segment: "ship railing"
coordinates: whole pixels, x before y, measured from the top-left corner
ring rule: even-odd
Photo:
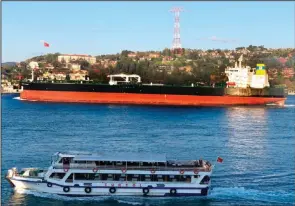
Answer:
[[[38,179],[42,179],[42,177],[36,176],[25,176],[17,174],[13,175],[17,177],[27,178]]]
[[[81,165],[70,165],[64,166],[59,164],[58,166],[57,164],[52,167],[55,169],[81,169],[90,170],[88,169],[97,170],[126,170],[124,171],[130,170],[134,170],[153,171],[151,172],[158,171],[180,171],[178,172],[192,171],[196,173],[199,172],[210,172],[212,168],[211,166],[201,167],[191,167],[171,166],[166,166],[168,167],[162,166],[116,166],[112,166],[106,165],[102,166],[88,165],[87,164]]]
[[[40,178],[39,179],[41,178],[37,175],[38,176],[34,175],[36,174],[27,176],[22,175],[25,174],[23,173],[29,170],[33,172],[35,171],[38,175],[38,173],[42,171],[44,173],[46,173],[48,169],[49,168],[22,168],[18,171],[16,168],[14,171],[14,176],[22,177],[31,178],[38,178],[36,179]]]

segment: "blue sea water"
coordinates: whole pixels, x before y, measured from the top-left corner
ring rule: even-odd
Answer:
[[[130,205],[211,205],[295,205],[295,96],[289,96],[285,107],[281,108],[266,106],[257,107],[195,108],[109,105],[77,104],[68,104],[29,102],[19,100],[13,95],[2,95],[2,102],[2,194],[1,205],[63,205],[101,205],[105,206]],[[212,187],[211,194],[207,197],[152,198],[144,197],[108,197],[72,198],[27,191],[13,191],[4,177],[8,169],[15,166],[19,168],[26,167],[48,167],[50,163],[50,155],[58,151],[70,151],[76,151],[135,152],[166,153],[170,159],[193,159],[200,158],[215,161],[217,156],[223,157],[224,162],[216,165],[212,178]]]

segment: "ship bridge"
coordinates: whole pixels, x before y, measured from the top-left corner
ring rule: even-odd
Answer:
[[[141,82],[141,77],[139,75],[133,74],[129,75],[129,74],[120,73],[122,74],[107,75],[109,76],[106,76],[110,78],[109,84],[111,85],[115,85],[122,83],[128,83],[136,81],[134,82],[139,83]],[[119,79],[121,80],[118,80]]]

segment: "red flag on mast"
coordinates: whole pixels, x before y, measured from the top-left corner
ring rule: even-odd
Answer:
[[[44,42],[44,47],[49,47],[49,44],[46,42]]]
[[[217,162],[222,163],[223,161],[224,160],[220,157],[218,157],[217,160]]]
[[[44,47],[49,47],[50,46],[49,43],[45,42],[44,40],[40,40],[41,43],[43,43]]]

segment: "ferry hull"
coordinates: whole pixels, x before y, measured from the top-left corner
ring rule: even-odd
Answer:
[[[107,196],[141,196],[152,197],[181,196],[207,196],[209,193],[209,186],[204,186],[203,188],[185,187],[181,188],[173,187],[171,188],[176,189],[177,193],[175,194],[170,194],[171,187],[167,186],[168,187],[153,187],[149,188],[149,194],[143,194],[143,189],[147,187],[116,187],[116,193],[110,193],[110,187],[91,187],[91,192],[86,194],[85,190],[85,186],[69,186],[69,191],[65,192],[62,185],[54,184],[50,187],[46,184],[49,182],[43,181],[44,182],[36,181],[18,180],[12,178],[10,180],[16,189],[26,189],[32,191],[61,195],[68,196],[76,197]],[[132,185],[131,181],[128,185]]]
[[[286,99],[285,97],[251,96],[238,96],[226,95],[222,96],[190,95],[164,94],[148,94],[126,93],[91,92],[60,91],[29,90],[24,90],[20,95],[21,99],[31,101],[56,102],[89,103],[112,104],[126,104],[149,105],[160,105],[183,106],[219,106],[242,105],[260,105],[273,104],[283,106]]]

